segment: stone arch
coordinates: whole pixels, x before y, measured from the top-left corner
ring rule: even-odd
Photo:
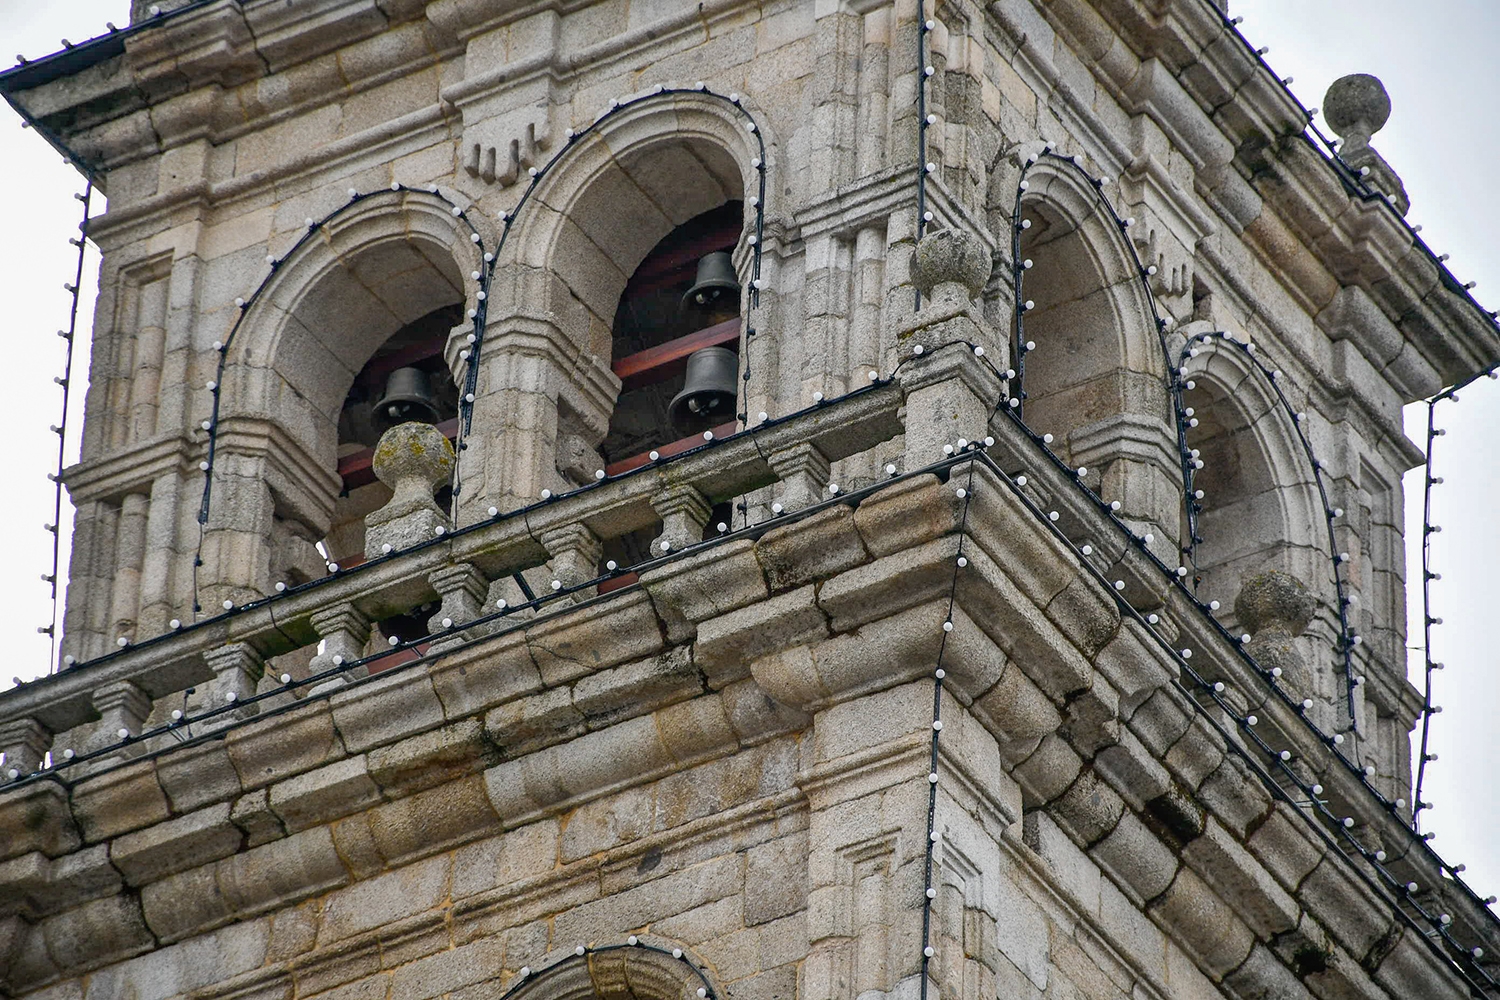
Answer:
[[[723,996],[721,992],[699,975],[703,965],[684,953],[680,959],[663,947],[624,945],[591,949],[581,956],[568,956],[533,974],[524,982],[506,992],[506,1000],[698,1000],[698,988],[707,984],[711,996]]]
[[[621,384],[611,370],[611,330],[619,297],[640,262],[679,225],[726,202],[760,195],[752,159],[763,155],[745,113],[722,98],[704,93],[670,93],[640,100],[609,115],[566,148],[518,210],[497,265],[479,377],[471,453],[480,482],[461,499],[463,510],[511,506],[566,485],[555,464],[560,438],[574,436],[587,448],[595,448],[605,435]],[[748,255],[740,253],[741,283],[748,286]]]
[[[1028,169],[1019,214],[1032,225],[1021,232],[1020,255],[1034,264],[1023,272],[1022,297],[1035,305],[1023,318],[1024,339],[1036,347],[1025,354],[1024,419],[1036,432],[1053,434],[1052,448],[1071,464],[1097,469],[1101,478],[1089,480],[1104,496],[1121,501],[1123,516],[1160,537],[1175,539],[1181,490],[1174,432],[1164,377],[1164,362],[1152,312],[1134,254],[1092,181],[1069,162],[1046,156]]]
[[[213,496],[205,541],[205,565],[212,568],[213,583],[239,597],[263,591],[280,561],[287,562],[287,531],[309,543],[320,539],[328,529],[341,488],[337,473],[338,419],[342,403],[361,367],[391,335],[438,308],[458,303],[473,308],[480,285],[471,276],[482,255],[466,222],[452,215],[452,204],[435,194],[405,189],[371,194],[327,218],[279,264],[248,308],[226,351],[221,390]]]
[[[1324,517],[1316,483],[1300,439],[1266,376],[1239,349],[1209,344],[1185,364],[1183,378],[1194,382],[1194,389],[1184,391],[1184,406],[1191,407],[1198,426],[1187,429],[1187,446],[1198,450],[1205,467],[1195,474],[1194,486],[1205,493],[1199,518],[1197,560],[1202,600],[1218,599],[1226,609],[1231,609],[1242,579],[1269,569],[1284,570],[1307,582],[1318,594],[1332,590],[1325,536],[1318,533]]]

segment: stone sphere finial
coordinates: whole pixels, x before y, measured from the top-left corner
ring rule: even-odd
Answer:
[[[1251,633],[1258,633],[1269,628],[1280,628],[1293,636],[1300,635],[1307,627],[1316,612],[1316,599],[1305,584],[1294,576],[1279,570],[1271,570],[1244,579],[1235,601],[1235,613],[1241,625]]]
[[[391,428],[382,435],[374,451],[372,465],[376,477],[391,488],[393,495],[387,504],[366,516],[366,558],[372,558],[434,537],[440,527],[444,532],[451,526],[448,517],[434,502],[436,488],[449,479],[455,463],[455,454],[451,444],[437,428],[426,423],[408,422]]]
[[[437,428],[428,423],[408,422],[393,427],[382,436],[373,454],[372,467],[377,478],[392,488],[400,496],[404,487],[420,492],[425,491],[424,499],[429,502],[437,486],[449,478],[455,460],[452,446]]]
[[[1391,113],[1391,102],[1382,82],[1375,76],[1367,74],[1350,74],[1340,78],[1330,85],[1325,95],[1323,111],[1329,126],[1339,135],[1347,140],[1361,140],[1365,142],[1385,125]]]
[[[914,285],[924,296],[930,297],[937,286],[949,282],[963,285],[971,299],[979,296],[992,271],[990,254],[978,238],[961,230],[943,229],[930,232],[918,243],[911,264],[911,274]]]

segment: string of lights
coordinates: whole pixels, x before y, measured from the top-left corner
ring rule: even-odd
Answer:
[[[1031,195],[1028,172],[1044,161],[1078,172],[1094,193],[1096,206],[1103,211],[1121,234],[1142,289],[1163,357],[1166,372],[1164,385],[1173,414],[1183,488],[1186,537],[1181,547],[1186,563],[1176,568],[1178,578],[1191,578],[1194,592],[1201,581],[1198,553],[1203,492],[1195,487],[1195,475],[1206,465],[1199,451],[1190,446],[1187,432],[1200,424],[1193,407],[1187,405],[1183,394],[1196,386],[1185,374],[1186,363],[1197,356],[1198,344],[1221,342],[1235,345],[1270,385],[1297,436],[1312,473],[1326,518],[1339,633],[1336,648],[1343,661],[1346,706],[1351,732],[1359,732],[1354,690],[1364,681],[1352,665],[1352,649],[1363,641],[1349,627],[1348,608],[1353,596],[1347,592],[1342,570],[1349,556],[1339,551],[1333,521],[1343,513],[1332,505],[1324,478],[1325,465],[1316,457],[1305,429],[1306,415],[1293,408],[1284,391],[1282,373],[1257,356],[1255,347],[1219,331],[1195,335],[1187,340],[1174,361],[1167,338],[1172,325],[1170,316],[1162,314],[1149,281],[1158,267],[1144,264],[1127,232],[1135,223],[1134,217],[1122,217],[1103,190],[1104,180],[1087,172],[1077,156],[1063,156],[1055,152],[1055,145],[1049,141],[1024,160],[1017,186],[1012,217],[1012,272],[1014,292],[1014,368],[1004,373],[1009,393],[1005,402],[1013,416],[1024,424],[1025,358],[1038,344],[1025,338],[1024,317],[1035,305],[1025,297],[1024,281],[1034,262],[1021,256],[1021,234],[1030,228],[1031,220],[1022,216],[1023,199]],[[1049,451],[1053,436],[1045,434],[1042,443]]]
[[[1433,614],[1431,584],[1441,579],[1441,574],[1432,570],[1432,536],[1442,531],[1433,521],[1432,510],[1433,488],[1445,481],[1434,473],[1434,461],[1437,439],[1447,432],[1435,424],[1438,403],[1459,401],[1458,392],[1481,378],[1500,379],[1500,366],[1494,366],[1426,399],[1426,432],[1424,454],[1423,510],[1421,547],[1423,638],[1423,698],[1420,716],[1421,729],[1416,780],[1414,785],[1412,822],[1413,830],[1421,831],[1421,814],[1433,805],[1422,797],[1427,765],[1437,761],[1437,755],[1428,749],[1432,717],[1442,709],[1433,703],[1434,674],[1444,669],[1444,663],[1435,659],[1432,645],[1433,627],[1443,623],[1443,619]]]
[[[85,241],[90,215],[93,180],[89,177],[83,193],[74,195],[83,205],[78,235],[69,240],[77,249],[75,270],[72,282],[63,284],[70,297],[67,329],[57,331],[65,346],[62,376],[55,376],[53,381],[61,387],[60,420],[50,428],[57,438],[57,457],[56,472],[49,475],[54,487],[52,520],[43,527],[51,536],[51,571],[42,576],[42,581],[50,586],[51,618],[47,625],[38,627],[38,632],[47,635],[50,641],[49,672],[55,672],[60,666],[57,658],[58,640],[60,553],[63,492],[63,473],[65,468],[70,391],[86,245]]]
[[[1383,888],[1381,895],[1407,921],[1421,920],[1433,926],[1433,931],[1423,933],[1431,941],[1441,941],[1448,946],[1449,957],[1456,961],[1474,964],[1473,974],[1489,984],[1488,974],[1475,964],[1482,953],[1463,946],[1453,938],[1450,914],[1430,912],[1414,898],[1421,889],[1412,883],[1404,883],[1383,864],[1388,860],[1399,860],[1406,852],[1393,859],[1387,859],[1385,851],[1372,851],[1359,844],[1351,831],[1355,823],[1348,817],[1338,817],[1328,807],[1327,800],[1318,798],[1322,793],[1322,786],[1303,779],[1290,766],[1295,761],[1288,750],[1275,748],[1254,729],[1259,720],[1253,715],[1236,715],[1221,683],[1209,683],[1189,665],[1192,649],[1178,650],[1156,630],[1160,618],[1155,614],[1140,614],[1131,607],[1120,592],[1123,588],[1116,582],[1112,585],[1090,562],[1090,546],[1077,544],[1064,533],[1053,513],[1044,511],[1032,501],[1022,489],[1027,485],[1024,476],[1010,477],[976,444],[961,441],[958,447],[946,446],[943,458],[924,468],[898,475],[890,466],[891,479],[865,488],[844,493],[831,487],[831,497],[795,512],[779,512],[749,528],[723,534],[698,544],[642,562],[634,569],[646,569],[732,539],[754,537],[773,526],[810,516],[836,503],[857,504],[860,500],[893,482],[928,473],[941,474],[959,463],[977,459],[983,461],[1010,485],[1022,504],[1075,552],[1091,575],[1114,594],[1122,612],[1146,626],[1159,643],[1169,650],[1193,686],[1182,686],[1184,693],[1211,693],[1215,708],[1234,717],[1241,736],[1268,758],[1269,770],[1251,755],[1250,750],[1221,729],[1212,714],[1204,713],[1211,725],[1223,735],[1230,750],[1246,759],[1252,770],[1274,795],[1297,806],[1299,813],[1323,822],[1315,828],[1344,854],[1341,839],[1378,873],[1374,888]],[[222,705],[212,706],[190,718],[180,712],[174,712],[170,723],[139,734],[123,733],[119,742],[85,755],[76,755],[65,749],[62,761],[50,760],[43,769],[30,775],[11,774],[13,781],[53,780],[71,785],[64,775],[69,767],[119,753],[123,746],[166,734],[177,728],[214,719],[290,690],[313,688],[333,676],[350,676],[350,672],[402,651],[410,651],[419,654],[388,669],[402,670],[433,661],[437,654],[420,654],[418,647],[435,639],[458,637],[458,632],[494,623],[524,608],[537,611],[549,603],[567,598],[627,570],[610,567],[607,573],[573,587],[555,586],[552,592],[520,604],[503,606],[470,622],[460,623],[445,621],[442,629],[422,638],[396,643],[390,649],[356,660],[335,663],[333,667],[316,675],[297,680],[283,673],[280,687],[241,701],[228,700]],[[1363,783],[1367,791],[1393,811],[1400,808],[1401,802],[1388,802],[1369,782],[1370,772],[1356,767],[1338,748],[1342,741],[1337,735],[1330,738],[1313,728],[1334,760],[1341,762]],[[194,743],[221,736],[224,728],[242,725],[296,708],[303,702],[298,701],[264,711],[258,716],[228,720],[226,727],[202,733],[184,742]],[[1463,868],[1445,865],[1422,838],[1414,838],[1413,849],[1419,849],[1436,862],[1477,904],[1485,905],[1457,876]],[[463,639],[456,648],[462,648],[492,639],[511,630],[531,627],[552,617],[539,615],[509,625],[501,630]],[[1134,535],[1116,515],[1117,507],[1104,501],[1085,486],[1085,492],[1126,536],[1134,540],[1149,558],[1151,553],[1144,546],[1144,540]],[[561,610],[571,612],[611,599],[615,595],[635,589],[636,585],[564,606]],[[1227,644],[1247,662],[1254,665],[1253,659],[1215,620],[1209,618]],[[1191,592],[1174,573],[1158,560],[1154,560],[1160,572],[1192,600]],[[1295,705],[1275,683],[1275,671],[1259,671],[1271,685],[1271,689],[1289,704]],[[856,390],[843,397],[815,405],[833,405],[889,382],[883,379],[877,385]],[[1035,444],[1041,445],[1041,438],[1011,414],[1012,419]],[[1044,447],[1038,450],[1045,459],[1066,470],[1060,458]],[[1304,799],[1293,799],[1274,775],[1291,784]],[[128,761],[93,770],[90,776],[128,765]],[[928,851],[932,851],[935,818],[929,818]],[[940,692],[935,698],[934,724],[940,724]],[[174,744],[141,756],[155,756],[174,748]],[[924,944],[924,962],[932,957],[925,950],[934,947],[928,938]],[[308,694],[307,698],[326,697],[327,692]],[[971,494],[965,493],[964,523],[966,527],[967,498]],[[702,447],[711,447],[725,442],[708,442]],[[972,465],[969,484],[964,490],[972,490]],[[452,652],[454,647],[445,647],[443,655]],[[992,445],[993,439],[986,438],[985,447]],[[934,725],[933,734],[940,733],[939,725]],[[946,624],[951,627],[951,609]],[[593,488],[592,484],[574,492]],[[793,419],[795,415],[780,419]],[[935,675],[940,683],[943,678]]]
[[[935,171],[936,164],[927,160],[928,128],[936,124],[936,116],[927,112],[927,86],[936,69],[928,61],[928,36],[936,27],[935,21],[925,17],[924,4],[919,6],[919,16],[916,35],[917,56],[916,100],[918,116],[916,171],[916,239],[919,243],[926,231],[927,223],[933,221],[933,213],[927,209],[927,176]],[[922,298],[920,290],[914,290],[914,308],[920,309]]]
[[[646,943],[636,935],[629,935],[625,943],[590,946],[580,944],[547,966],[535,969],[523,965],[498,999],[508,1000],[520,990],[553,972],[582,960],[587,961],[590,957],[630,950],[638,950],[668,957],[685,965],[699,985],[692,991],[698,1000],[718,1000],[719,993],[714,989],[707,967],[688,958],[680,947],[666,948]]]

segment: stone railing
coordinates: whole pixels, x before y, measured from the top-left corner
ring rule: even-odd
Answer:
[[[887,379],[830,404],[761,425],[617,477],[392,551],[353,568],[236,608],[0,695],[0,747],[7,768],[22,778],[39,768],[56,735],[93,723],[94,734],[72,750],[79,754],[117,747],[128,754],[142,752],[141,731],[165,699],[180,704],[187,689],[208,685],[197,701],[209,709],[220,709],[220,726],[255,709],[231,707],[256,693],[266,663],[273,658],[321,643],[322,651],[288,687],[295,695],[364,675],[364,664],[339,669],[360,659],[372,624],[435,602],[441,609],[429,619],[436,641],[461,642],[481,633],[461,627],[482,618],[501,619],[494,604],[482,605],[493,583],[504,585],[517,574],[545,565],[559,592],[543,588],[536,601],[511,600],[511,613],[524,614],[543,602],[592,596],[601,542],[660,522],[662,531],[652,552],[681,550],[701,540],[712,503],[771,487],[779,509],[791,511],[826,495],[829,465],[901,435],[902,388]],[[53,765],[65,763],[57,746]]]

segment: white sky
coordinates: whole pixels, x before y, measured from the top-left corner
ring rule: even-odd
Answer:
[[[1401,174],[1429,245],[1452,256],[1449,266],[1461,280],[1477,279],[1479,300],[1500,308],[1500,270],[1492,235],[1500,224],[1500,200],[1491,184],[1500,155],[1497,128],[1500,69],[1492,48],[1500,33],[1500,2],[1480,0],[1231,0],[1231,13],[1244,16],[1242,30],[1253,44],[1271,46],[1266,58],[1307,106],[1320,106],[1328,83],[1347,72],[1369,72],[1382,78],[1393,100],[1391,121],[1372,143]],[[4,387],[17,404],[5,448],[10,486],[0,513],[12,529],[0,573],[0,629],[9,639],[0,685],[46,672],[50,645],[35,629],[51,618],[46,586],[38,577],[50,569],[51,485],[44,476],[55,468],[56,438],[46,429],[58,418],[63,342],[53,333],[66,323],[75,252],[67,242],[80,218],[80,178],[6,107],[0,110],[0,214],[8,237],[0,242],[0,294],[11,351]],[[1437,470],[1447,481],[1435,494],[1435,567],[1445,578],[1434,586],[1435,610],[1448,623],[1436,631],[1433,653],[1449,667],[1438,676],[1433,701],[1446,709],[1436,720],[1432,747],[1442,758],[1429,768],[1424,797],[1435,803],[1426,827],[1439,833],[1434,845],[1450,862],[1467,862],[1469,881],[1482,894],[1500,891],[1500,844],[1495,843],[1500,806],[1489,784],[1500,765],[1494,721],[1500,717],[1500,695],[1486,623],[1498,596],[1491,569],[1500,564],[1500,538],[1493,499],[1500,488],[1500,449],[1492,429],[1500,426],[1500,383],[1485,381],[1439,411],[1448,435],[1441,439]],[[0,52],[37,58],[59,49],[62,37],[81,40],[128,20],[128,0],[0,0]],[[75,457],[98,256],[91,251],[85,269],[86,300],[82,306],[69,451]],[[1409,538],[1420,523],[1420,471],[1408,477]],[[1426,408],[1418,406],[1408,412],[1408,427],[1420,443]],[[1420,576],[1413,548],[1408,577]],[[65,508],[63,573],[67,565]]]

